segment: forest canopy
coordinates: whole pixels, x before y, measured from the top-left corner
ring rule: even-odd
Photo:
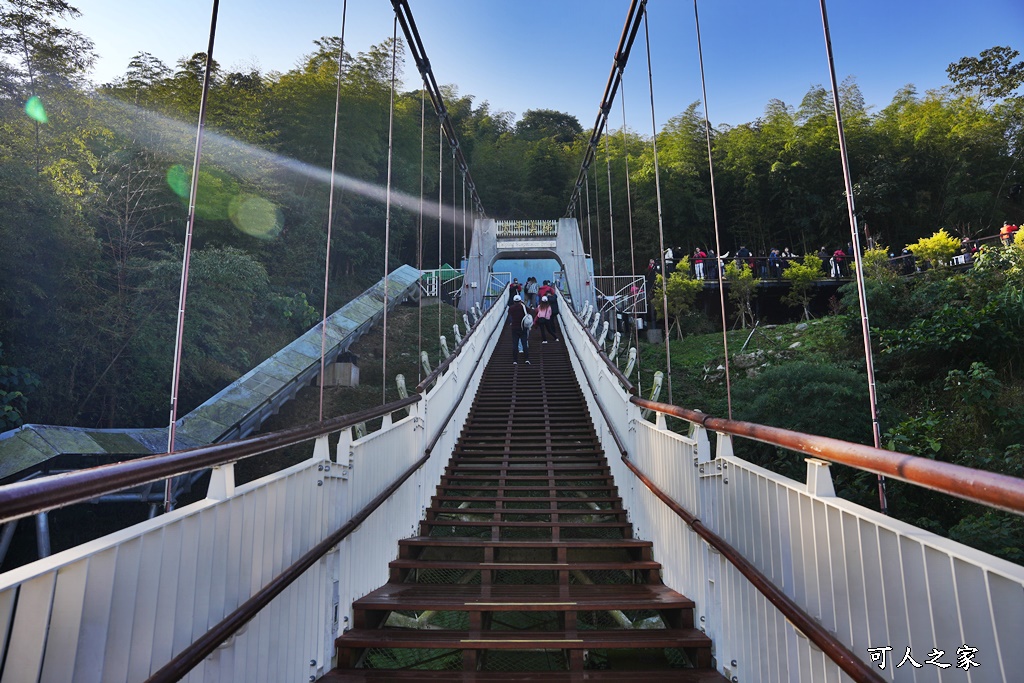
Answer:
[[[184,55],[173,65],[140,51],[114,81],[96,86],[87,81],[94,54],[90,39],[68,27],[78,12],[63,0],[17,3],[0,0],[0,291],[0,391],[18,395],[17,421],[100,427],[155,426],[166,417],[176,299],[205,54]],[[322,301],[329,186],[340,46],[337,38],[323,37],[288,72],[229,71],[214,61],[194,235],[193,315],[187,326],[181,404],[186,408],[198,404],[320,319],[311,302]],[[875,113],[851,79],[840,90],[859,217],[885,244],[903,246],[943,228],[956,237],[994,234],[1005,219],[1022,219],[1020,157],[1024,136],[1024,99],[1019,94],[1024,66],[1012,48],[997,47],[949,66],[950,85],[920,94],[911,84]],[[710,130],[724,251],[744,243],[758,254],[787,245],[799,256],[849,239],[831,94],[817,85],[797,104],[772,100],[757,121]],[[529,110],[518,119],[445,85],[446,105],[488,216],[500,218],[557,218],[563,213],[590,135],[573,116],[552,110]],[[365,52],[342,55],[336,168],[345,178],[333,204],[329,299],[332,309],[383,275],[385,208],[376,198],[359,192],[360,183],[383,187],[388,176],[391,41],[386,39]],[[401,89],[395,94],[392,178],[396,191],[442,201],[447,216],[439,227],[436,213],[422,220],[423,266],[437,267],[439,231],[442,262],[457,263],[462,250],[462,187],[448,147],[439,148],[437,121],[420,91]],[[658,214],[651,138],[631,130],[612,132],[598,159],[611,168],[588,176],[593,223],[606,225],[587,238],[599,272],[617,252],[620,273],[628,269],[630,234],[620,229],[614,248],[607,233],[609,203],[617,225],[634,225],[635,273],[656,253]],[[657,135],[665,240],[688,251],[713,242],[714,226],[703,113],[696,102],[667,122]],[[414,210],[391,212],[390,263],[418,263],[421,223]],[[404,65],[399,58],[395,76],[401,84]]]

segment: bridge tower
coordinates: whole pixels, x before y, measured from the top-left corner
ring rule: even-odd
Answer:
[[[505,284],[492,278],[492,274],[506,267],[494,268],[499,261],[517,263],[518,267],[510,266],[512,274],[522,282],[526,279],[519,271],[535,276],[539,281],[556,279],[550,266],[552,261],[557,262],[557,270],[564,274],[560,283],[562,292],[567,295],[577,309],[587,301],[594,302],[593,263],[584,246],[576,218],[562,218],[555,220],[513,220],[475,219],[469,254],[465,264],[465,275],[459,306],[464,311],[477,304],[487,308],[488,300]]]

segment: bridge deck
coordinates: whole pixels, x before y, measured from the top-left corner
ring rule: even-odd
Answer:
[[[632,681],[652,670],[663,680],[696,681],[725,680],[711,668],[711,640],[694,627],[693,601],[662,584],[659,564],[651,559],[651,543],[634,537],[563,342],[540,343],[539,333],[534,336],[530,363],[512,364],[512,342],[506,333],[490,359],[469,417],[417,536],[400,542],[398,559],[390,564],[390,582],[354,603],[354,627],[337,640],[339,666],[324,681],[368,681],[401,679],[515,681],[519,680]]]

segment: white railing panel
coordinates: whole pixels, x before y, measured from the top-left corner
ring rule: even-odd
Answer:
[[[352,444],[356,465],[347,472],[348,479],[344,483],[349,498],[368,501],[373,498],[364,488],[384,484],[378,493],[423,455],[426,446],[440,433],[427,462],[342,543],[334,557],[340,566],[339,603],[342,617],[339,629],[351,627],[352,602],[388,582],[388,563],[396,558],[399,539],[418,535],[420,522],[439,483],[469,412],[486,363],[497,342],[505,316],[504,307],[492,307],[477,324],[476,328],[458,356],[425,395],[424,400],[411,407],[412,413],[409,417]],[[350,501],[346,502],[353,512],[361,508]]]
[[[414,413],[351,444],[351,460],[347,490],[349,515],[353,514],[364,507],[382,492],[403,472],[422,456],[423,449],[420,443],[422,432],[418,427]]]
[[[326,489],[318,485],[317,463],[310,461],[237,489],[237,496],[221,502],[206,500],[12,571],[0,576],[0,608],[18,605],[11,616],[11,637],[5,642],[3,681],[141,681],[245,600],[327,533]],[[246,630],[261,634],[269,658],[282,660],[290,672],[284,679],[308,676],[309,646],[302,635],[310,628],[293,623],[295,619],[321,622],[323,607],[308,608],[297,594],[281,614],[291,631],[271,622],[264,628],[254,619]],[[199,666],[187,680],[231,680],[216,655]],[[258,647],[249,652],[258,661]]]
[[[20,680],[17,671],[22,670],[36,670],[42,661],[54,584],[54,576],[50,574],[35,578],[24,585],[18,596],[19,605],[15,615],[2,683],[15,683]]]

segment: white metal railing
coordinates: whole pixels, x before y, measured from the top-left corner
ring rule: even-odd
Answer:
[[[793,600],[885,679],[900,681],[968,680],[990,682],[1018,680],[1024,667],[1024,568],[834,496],[828,462],[808,458],[807,482],[794,481],[733,456],[731,436],[716,434],[716,458],[712,458],[708,431],[694,423],[688,437],[667,430],[663,414],[653,424],[642,417],[572,315],[564,315],[563,328],[576,352],[569,354],[582,384],[589,382],[594,392],[583,391],[637,537],[651,540],[666,584],[696,600],[695,622],[713,639],[718,670],[732,681],[849,681],[838,667],[803,635],[729,562],[700,537],[645,486],[619,457],[612,429],[624,445],[631,461],[657,486],[735,548]],[[981,664],[967,672],[959,665],[965,657]],[[921,669],[904,660],[908,650]]]
[[[420,288],[422,295],[429,297],[436,297],[440,289],[440,270],[428,270],[426,271],[421,271]]]
[[[556,237],[558,224],[557,220],[495,220],[497,238],[520,237]]]
[[[350,621],[351,601],[386,582],[398,539],[414,533],[466,419],[484,364],[496,342],[505,310],[499,306],[482,318],[461,352],[403,419],[384,418],[381,429],[354,441],[349,428],[339,432],[335,458],[331,457],[328,436],[317,438],[310,460],[236,488],[232,464],[215,468],[206,499],[145,522],[0,575],[0,683],[43,681],[142,682],[347,520],[421,458],[426,446],[434,441],[430,459],[334,551],[326,555],[187,676],[189,681],[297,681],[319,676],[331,668],[335,639]]]
[[[464,275],[464,271],[460,269],[445,268],[421,271],[420,288],[424,296],[435,297],[440,294],[445,301],[451,301],[457,298],[461,293]]]
[[[492,271],[488,273],[488,278],[482,301],[482,304],[485,310],[489,309],[493,304],[504,296],[506,291],[512,280],[512,273],[502,271],[496,272]]]
[[[593,279],[598,308],[602,312],[614,309],[617,313],[638,316],[647,315],[647,299],[646,278],[641,275],[631,275],[595,276]]]

